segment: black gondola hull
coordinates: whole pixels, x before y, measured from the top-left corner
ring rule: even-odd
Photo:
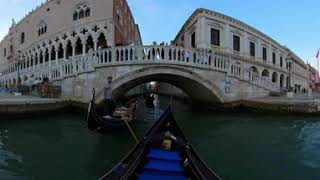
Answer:
[[[96,112],[96,109],[94,101],[95,97],[95,93],[93,93],[91,100],[88,107],[87,118],[87,123],[88,129],[92,130],[93,131],[101,132],[101,133],[112,130],[123,128],[127,126],[125,121],[121,118],[117,118],[113,117],[108,119],[101,116]],[[128,121],[127,123],[132,123],[132,121]]]
[[[157,140],[163,132],[172,132],[175,136],[177,140],[179,147],[177,147],[175,151],[169,152],[163,151],[158,148],[160,153],[168,154],[177,152],[181,157],[182,161],[176,165],[181,165],[181,168],[177,167],[180,172],[175,174],[188,179],[219,180],[220,179],[200,158],[196,152],[188,141],[179,127],[173,116],[172,112],[171,107],[167,107],[169,108],[163,113],[161,117],[138,143],[118,165],[107,174],[100,179],[105,180],[130,179],[146,179],[147,175],[154,176],[157,174],[162,177],[163,173],[159,175],[157,172],[160,169],[164,169],[168,168],[164,165],[157,168],[160,168],[152,173],[147,172],[146,168],[150,168],[149,166],[151,162],[148,158],[152,152],[155,147],[157,147]],[[186,164],[184,168],[181,164]],[[181,169],[183,169],[183,173],[181,175]],[[170,174],[172,177],[172,172]]]

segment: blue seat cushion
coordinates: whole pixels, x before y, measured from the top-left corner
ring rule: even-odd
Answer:
[[[139,175],[138,179],[141,180],[187,180],[187,178],[185,176],[177,174],[167,174],[151,172],[145,172],[140,175]]]
[[[168,172],[183,172],[183,168],[181,166],[179,162],[175,161],[169,161],[161,160],[151,159],[144,168],[144,169],[149,170],[163,171]]]
[[[182,159],[180,155],[179,156],[178,152],[174,151],[167,151],[156,149],[151,149],[147,157],[153,159],[168,160],[177,161],[181,161]]]

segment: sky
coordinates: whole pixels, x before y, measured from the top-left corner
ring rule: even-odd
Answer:
[[[198,8],[206,8],[230,16],[243,22],[261,31],[283,45],[288,47],[306,62],[310,63],[316,68],[316,62],[315,58],[316,52],[320,46],[320,0],[306,0],[302,1],[296,0],[269,0],[265,1],[259,0],[128,0],[136,22],[139,24],[144,45],[150,44],[154,41],[159,42],[171,42],[189,16]],[[11,24],[11,18],[19,20],[32,9],[45,0],[0,0],[0,40],[6,35]]]

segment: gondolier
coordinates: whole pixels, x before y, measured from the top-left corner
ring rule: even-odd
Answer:
[[[115,108],[115,107],[112,94],[112,79],[113,79],[110,75],[107,79],[107,83],[104,86],[104,103],[105,111],[106,115],[107,115],[111,116]]]

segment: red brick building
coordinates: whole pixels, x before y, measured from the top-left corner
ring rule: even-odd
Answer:
[[[115,46],[126,46],[132,44],[134,41],[136,45],[140,45],[142,44],[139,30],[138,25],[135,24],[133,15],[132,14],[128,4],[126,0],[114,0],[113,7],[113,13],[115,24]]]

